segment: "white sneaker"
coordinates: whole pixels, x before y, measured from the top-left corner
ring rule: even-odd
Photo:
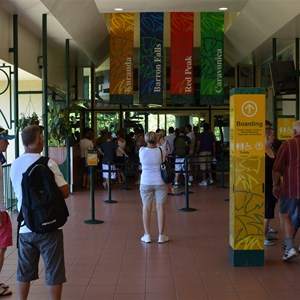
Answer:
[[[207,186],[207,181],[203,180],[203,181],[199,183],[199,186]]]
[[[291,250],[285,251],[285,253],[282,258],[283,261],[288,261],[297,256],[296,250],[293,248],[289,249]]]
[[[169,241],[169,238],[165,235],[159,235],[158,239],[158,243],[160,243],[161,244]]]
[[[141,241],[145,243],[151,243],[151,238],[149,234],[145,234],[141,237]]]
[[[209,180],[209,182],[208,182],[210,185],[214,183],[214,180]]]

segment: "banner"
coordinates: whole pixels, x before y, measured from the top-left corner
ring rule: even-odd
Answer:
[[[224,104],[224,13],[204,12],[200,13],[201,23],[201,46],[200,51],[201,55],[200,66],[201,71],[200,88],[200,105],[220,105]]]
[[[194,86],[193,65],[194,19],[194,12],[173,12],[171,15],[171,38],[170,42],[171,62],[170,91],[170,95],[171,103],[173,104],[192,103],[194,99]]]
[[[164,19],[164,13],[141,13],[140,16],[140,102],[146,104],[162,104],[163,100],[163,79],[164,75],[163,68],[163,41]]]
[[[133,82],[134,78],[133,71],[134,39],[134,13],[112,13],[110,19],[110,103],[117,104],[133,104]]]

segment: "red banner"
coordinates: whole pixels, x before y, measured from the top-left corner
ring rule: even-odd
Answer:
[[[170,89],[171,99],[172,102],[177,99],[179,100],[183,98],[192,100],[194,93],[193,58],[194,18],[194,12],[173,12],[171,15],[171,67]],[[186,98],[186,95],[191,96]],[[184,97],[180,97],[181,94]]]

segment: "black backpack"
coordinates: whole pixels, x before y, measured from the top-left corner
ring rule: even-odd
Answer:
[[[189,151],[189,146],[188,148],[187,140],[185,136],[180,135],[176,137],[175,136],[174,143],[174,154],[179,157],[183,157],[187,155]]]
[[[49,158],[42,156],[28,168],[22,176],[22,204],[20,212],[17,219],[20,227],[25,225],[32,231],[36,233],[44,233],[53,231],[59,228],[65,224],[69,215],[68,209],[65,202],[63,195],[56,183],[55,180],[54,174],[48,166],[48,162]],[[22,221],[26,224],[21,225]]]

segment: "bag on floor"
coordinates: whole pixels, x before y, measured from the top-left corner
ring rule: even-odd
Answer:
[[[20,227],[25,225],[32,231],[36,233],[42,233],[54,231],[62,226],[66,223],[69,213],[62,193],[55,181],[54,174],[48,166],[48,162],[49,158],[42,156],[28,168],[22,176],[22,204],[20,212],[17,219]]]
[[[159,147],[161,154],[162,164],[161,162],[160,168],[161,172],[161,176],[164,182],[168,184],[173,182],[175,178],[175,172],[171,165],[167,160],[163,161],[163,157],[161,148]]]

